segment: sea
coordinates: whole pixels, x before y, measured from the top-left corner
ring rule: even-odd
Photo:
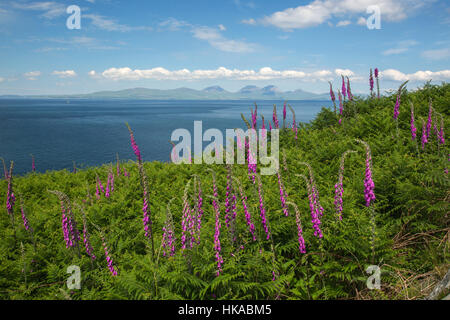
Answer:
[[[117,153],[121,160],[135,159],[130,143],[130,136],[125,123],[129,123],[145,161],[170,161],[171,146],[170,142],[172,133],[175,129],[182,128],[191,132],[193,141],[194,129],[194,121],[202,121],[203,132],[210,128],[217,128],[225,134],[226,129],[241,128],[246,131],[246,126],[241,117],[241,113],[251,120],[250,111],[256,102],[258,109],[258,120],[261,124],[261,113],[267,121],[272,120],[273,105],[277,105],[278,117],[282,124],[283,101],[266,100],[262,101],[192,100],[130,100],[52,99],[0,99],[0,157],[4,159],[8,166],[10,161],[15,161],[14,174],[24,175],[32,170],[32,155],[34,156],[36,172],[67,169],[72,170],[74,161],[78,169],[110,163],[115,163]],[[323,107],[331,107],[328,101],[302,101],[288,101],[295,111],[296,122],[310,122]],[[292,125],[292,114],[287,107],[287,124]],[[205,147],[209,142],[203,142]],[[4,170],[0,170],[1,177]]]

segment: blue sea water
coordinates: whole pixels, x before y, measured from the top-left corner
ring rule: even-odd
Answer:
[[[236,128],[247,129],[239,114],[243,113],[250,120],[250,108],[254,106],[252,101],[194,101],[166,100],[162,101],[148,100],[100,100],[18,99],[0,99],[0,155],[8,164],[12,159],[15,163],[15,174],[22,174],[31,171],[31,154],[35,156],[36,170],[41,173],[50,170],[72,169],[74,160],[79,168],[115,162],[117,152],[122,160],[135,159],[130,143],[129,133],[124,122],[129,123],[134,132],[136,140],[145,161],[169,161],[171,148],[169,141],[173,130],[180,128],[188,129],[193,136],[194,121],[203,120],[203,132],[211,127],[222,130]],[[289,101],[295,111],[297,121],[307,122],[313,119],[323,106],[329,106],[328,101]],[[272,120],[273,105],[277,104],[278,116],[282,120],[283,101],[256,101],[259,115],[263,114],[266,120]],[[288,123],[292,123],[292,116],[288,109]]]

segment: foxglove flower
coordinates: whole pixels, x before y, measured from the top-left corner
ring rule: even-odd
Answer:
[[[128,124],[126,124],[128,128],[130,135],[131,144],[134,152],[138,161],[138,163],[142,163],[142,159],[139,147],[138,146],[136,143],[133,132]]]
[[[266,234],[266,239],[268,240],[270,239],[270,235],[268,223],[266,215],[266,211],[265,208],[263,195],[262,184],[260,176],[256,174],[256,176],[258,180],[258,195],[259,199],[260,215],[263,228]]]
[[[274,105],[273,112],[273,122],[276,129],[279,129],[279,124],[277,114],[276,105]]]
[[[430,135],[431,128],[432,124],[432,102],[430,98],[429,107],[428,118],[426,126],[426,136],[427,140],[429,139]]]
[[[424,150],[425,146],[428,142],[426,130],[425,123],[422,119],[422,135],[421,140],[422,150]]]
[[[251,215],[249,211],[248,212],[247,202],[247,198],[243,190],[242,186],[238,180],[236,179],[237,181],[240,195],[243,208],[246,221],[248,227],[253,239],[253,241],[256,241],[255,231],[255,227],[251,220]]]
[[[299,247],[299,252],[303,254],[306,253],[305,239],[304,241],[302,226],[300,218],[300,212],[297,205],[295,203],[291,202],[287,202],[287,204],[289,204],[294,207],[294,209],[296,216],[297,232]]]
[[[346,89],[344,77],[345,76],[341,75],[342,79],[342,85],[341,92],[343,96],[343,100],[345,101],[346,95]]]
[[[372,69],[370,69],[370,73],[369,80],[370,89],[371,97],[373,97],[374,81],[373,76]]]
[[[348,76],[347,79],[347,94],[349,101],[352,101],[353,97],[352,92],[351,94],[350,82]]]
[[[109,271],[110,271],[113,276],[117,276],[118,275],[117,271],[114,267],[113,261],[109,253],[107,245],[103,235],[101,236],[102,240],[102,244],[104,248],[104,250]]]
[[[284,102],[283,113],[283,129],[285,128],[285,124],[286,116],[287,115],[286,112],[286,102]]]
[[[411,133],[412,140],[414,140],[416,139],[416,135],[417,129],[415,126],[414,111],[414,107],[411,101],[411,117],[410,121]]]
[[[220,218],[220,212],[218,200],[218,196],[216,184],[215,175],[213,171],[213,195],[212,204],[214,209],[215,215],[215,224],[214,243],[214,247],[217,265],[217,270],[216,275],[219,276],[222,271],[223,258],[222,258],[221,254],[220,232],[221,227]]]
[[[338,181],[335,185],[335,198],[334,202],[336,214],[339,220],[342,220],[343,202],[343,195],[344,191],[343,187],[344,167],[345,159],[347,155],[351,153],[355,153],[355,151],[349,150],[348,150],[342,155],[341,159],[339,171],[339,177]]]
[[[375,68],[374,72],[377,86],[377,97],[379,100],[380,96],[379,80],[379,72],[378,68]]]
[[[289,212],[288,207],[286,203],[287,194],[284,189],[284,184],[283,186],[281,175],[279,171],[277,171],[277,177],[279,186],[279,190],[280,198],[282,206],[283,212],[287,218],[288,215],[289,217]]]
[[[366,204],[367,207],[370,207],[371,203],[376,199],[374,192],[374,183],[372,179],[372,164],[371,151],[369,145],[365,142],[361,140],[357,139],[356,140],[356,141],[364,145],[366,153],[365,167],[364,192]]]
[[[333,91],[332,84],[329,80],[330,90],[330,97],[333,103],[334,107],[334,110],[336,114],[336,104],[335,100],[336,100],[334,92]]]

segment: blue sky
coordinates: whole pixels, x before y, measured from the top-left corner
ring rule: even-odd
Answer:
[[[328,80],[338,87],[341,74],[350,76],[354,92],[368,93],[368,69],[378,67],[382,76],[381,85],[384,90],[398,87],[403,80],[410,79],[410,87],[418,87],[431,78],[437,82],[450,80],[450,3],[444,0],[373,0],[257,1],[235,0],[207,1],[193,0],[185,1],[119,0],[17,1],[1,0],[0,5],[0,94],[40,94],[83,93],[139,87],[158,88],[162,89],[184,87],[199,89],[213,85],[219,85],[228,90],[235,91],[246,85],[264,86],[273,84],[284,90],[302,89],[319,93],[328,92]],[[70,15],[65,11],[69,5],[77,5],[81,10],[81,29],[67,29],[66,21]],[[374,4],[380,9],[381,29],[368,29],[366,21],[373,13],[365,10]]]

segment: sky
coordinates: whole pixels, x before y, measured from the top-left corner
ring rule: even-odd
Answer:
[[[404,80],[409,80],[408,88],[418,88],[430,79],[435,83],[450,80],[450,2],[446,0],[335,0],[278,1],[254,0],[191,0],[174,1],[137,0],[121,1],[117,0],[19,1],[0,0],[0,95],[71,94],[139,87],[166,89],[185,87],[197,89],[218,85],[229,91],[237,91],[245,85],[265,86],[274,85],[283,91],[300,89],[317,93],[328,92],[330,80],[336,91],[340,86],[341,75],[349,77],[354,93],[369,93],[369,69],[380,69],[380,83],[382,91],[397,89]],[[71,6],[79,7],[79,29],[75,11],[67,10]]]

